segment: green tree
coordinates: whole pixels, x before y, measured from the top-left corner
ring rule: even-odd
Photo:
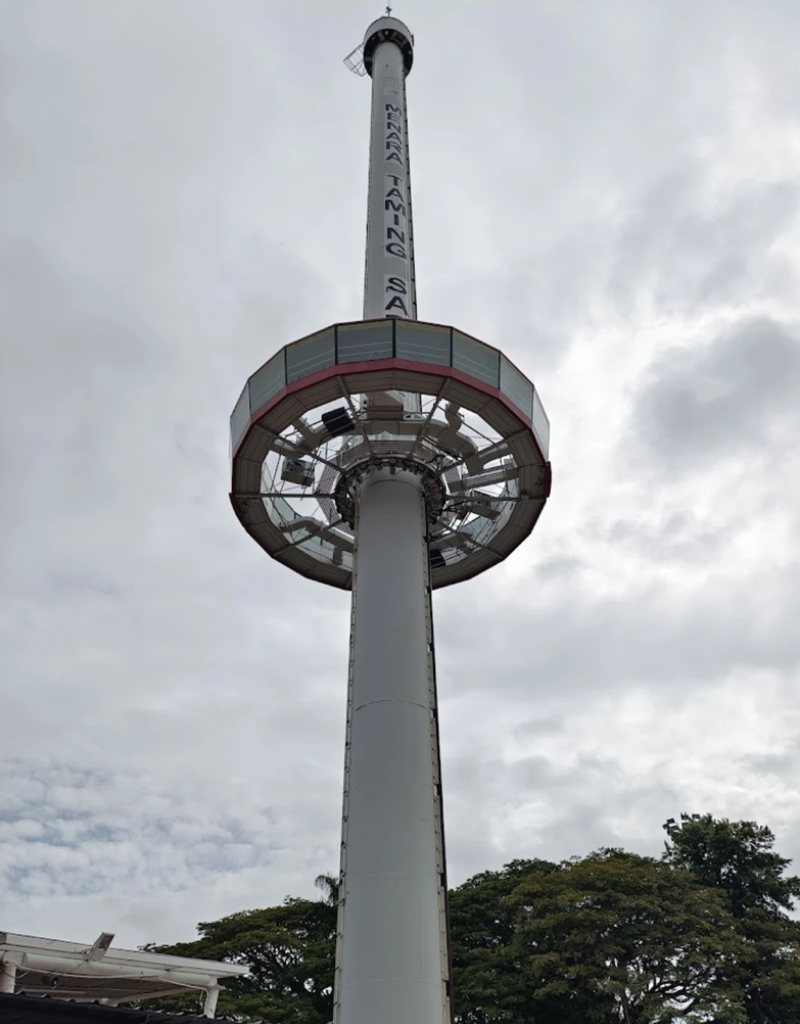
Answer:
[[[573,997],[585,1008],[585,1020],[637,1024],[712,1021],[716,1024],[731,1024],[745,1020],[738,989],[727,968],[747,953],[722,894],[699,884],[691,873],[658,861],[617,850],[603,850],[588,857],[563,864],[560,870],[532,875],[513,893],[512,900],[518,911],[515,941],[523,967],[530,972],[538,1000]]]
[[[774,852],[772,834],[761,826],[683,815],[680,823],[667,822],[667,847],[661,862],[611,849],[560,864],[539,860],[515,860],[499,871],[481,872],[450,893],[454,1012],[457,1024],[713,1024],[800,1024],[800,926],[789,917],[800,883],[786,872],[790,862]],[[287,898],[281,906],[244,912],[198,926],[198,940],[162,948],[165,952],[246,964],[248,976],[227,982],[218,1008],[243,1020],[262,1020],[276,1024],[329,1024],[332,1014],[338,879],[324,874],[315,881],[322,898],[315,900]],[[162,1006],[198,1009],[196,995],[161,1001]]]
[[[792,862],[773,851],[775,837],[769,828],[745,821],[731,822],[727,819],[716,820],[710,815],[682,814],[680,825],[670,818],[663,827],[669,837],[665,845],[665,861],[692,871],[703,884],[723,889],[729,896],[731,910],[737,918],[744,918],[750,908],[758,908],[774,919],[786,918],[785,912],[793,909],[794,900],[800,896],[800,877],[783,875]]]
[[[773,850],[775,838],[770,829],[748,821],[732,822],[727,819],[714,819],[711,815],[681,814],[680,823],[671,818],[663,825],[668,836],[663,857],[667,863],[692,871],[703,884],[717,888],[725,894],[739,931],[749,946],[749,955],[738,964],[734,975],[743,988],[748,1021],[752,1024],[798,1024],[800,1020],[800,925],[788,917],[800,892],[800,878],[785,874],[791,862]]]
[[[506,899],[528,876],[539,871],[556,870],[556,866],[543,861],[518,860],[507,865],[500,871],[489,871],[478,874],[451,892],[449,896],[454,1015],[458,1024],[500,1024],[504,1021],[525,1024],[533,1023],[531,991],[526,991],[526,979],[521,973],[511,947],[514,929],[514,909]]]
[[[515,860],[501,870],[480,873],[450,893],[451,940],[454,980],[454,1011],[457,1024],[582,1024],[610,1009],[610,1001],[601,995],[572,992],[544,994],[537,992],[537,981],[531,973],[522,969],[522,956],[515,940],[516,920],[519,912],[513,901],[513,894],[527,882],[543,878],[560,870],[558,865],[542,860]]]
[[[201,923],[198,927],[200,938],[192,942],[146,948],[176,955],[210,959],[246,965],[249,969],[247,977],[227,980],[219,1002],[219,1012],[235,1012],[241,1020],[261,1020],[275,1024],[328,1024],[332,1019],[336,920],[337,880],[329,876],[319,876],[317,886],[323,890],[323,900],[311,900],[287,897],[281,906],[237,913],[210,923]],[[188,1007],[192,1001],[188,996],[175,1000],[161,1000],[158,1005]]]

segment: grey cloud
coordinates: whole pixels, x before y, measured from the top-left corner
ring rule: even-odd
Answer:
[[[554,715],[548,715],[541,717],[527,720],[514,727],[513,736],[527,739],[542,736],[549,736],[563,733],[565,729],[565,724],[563,720]]]
[[[579,573],[584,566],[580,559],[573,556],[561,556],[555,555],[541,560],[537,566],[537,574],[542,580],[555,579],[562,579],[566,577],[572,577]]]
[[[615,691],[643,683],[682,690],[714,681],[739,668],[762,668],[790,672],[800,663],[800,648],[790,596],[798,585],[797,564],[791,564],[783,573],[765,572],[763,579],[752,576],[738,585],[717,578],[711,566],[703,582],[677,592],[664,583],[646,582],[623,596],[588,599],[564,586],[548,590],[536,604],[504,602],[489,630],[476,631],[469,625],[471,617],[480,618],[481,613],[461,599],[457,609],[448,602],[439,617],[437,635],[441,648],[442,678],[456,680],[459,687],[481,687],[488,684],[498,695],[528,692],[533,701],[538,694],[586,694]],[[487,677],[470,675],[465,669],[480,656],[504,668],[488,672]],[[774,596],[767,604],[763,598],[767,591]]]
[[[122,943],[190,938],[196,922],[305,892],[338,861],[347,651],[348,596],[315,587],[270,562],[239,528],[228,504],[227,417],[246,377],[281,344],[330,322],[359,315],[363,261],[368,87],[340,66],[367,23],[358,5],[183,2],[28,1],[9,7],[2,49],[0,260],[0,464],[3,474],[0,591],[2,666],[0,857],[4,928],[88,940],[109,927]],[[586,413],[627,424],[619,449],[575,443],[556,454],[556,486],[540,530],[507,568],[435,598],[451,881],[522,855],[562,857],[614,842],[644,850],[688,789],[700,789],[717,811],[741,806],[701,750],[689,766],[671,753],[644,778],[622,752],[637,742],[639,724],[606,713],[635,694],[647,706],[697,693],[686,720],[712,731],[717,719],[702,702],[745,665],[790,680],[799,655],[793,619],[796,567],[754,569],[736,552],[742,529],[736,508],[696,518],[663,497],[682,477],[707,501],[722,459],[778,459],[793,426],[794,328],[779,319],[797,278],[792,252],[796,170],[784,145],[800,93],[796,56],[797,4],[779,2],[759,11],[739,0],[696,5],[690,24],[671,3],[484,4],[469,0],[458,22],[445,7],[409,3],[419,56],[409,85],[421,316],[456,324],[505,349],[557,403],[554,438]],[[630,390],[610,384],[602,408],[581,364],[595,337],[617,366],[641,345],[653,371]],[[759,797],[770,780],[766,822],[797,816],[785,783],[795,768],[777,759],[742,765],[739,788]],[[754,299],[765,312],[695,351],[653,360],[677,330],[733,320]],[[765,750],[794,704],[765,694]],[[737,168],[742,132],[765,164]],[[772,501],[766,478],[748,478],[755,504]],[[609,563],[634,582],[608,597]],[[597,750],[587,714],[615,749]],[[708,202],[710,184],[723,178],[731,188]],[[784,829],[787,853],[800,849],[798,833]],[[590,509],[577,524],[570,502]]]
[[[746,768],[760,774],[782,778],[797,778],[800,767],[800,742],[796,742],[790,749],[781,753],[770,753],[758,755],[751,755],[741,759]]]
[[[608,772],[592,778],[581,777],[565,804],[570,807],[544,826],[541,836],[542,845],[556,852],[553,859],[574,855],[583,856],[602,847],[625,847],[643,855],[658,856],[663,848],[661,826],[672,809],[683,806],[685,799],[677,787],[665,784],[656,778],[637,781],[619,778],[625,772]]]
[[[651,465],[673,475],[701,471],[713,461],[727,458],[750,459],[769,446],[782,419],[798,415],[796,399],[800,385],[800,339],[795,326],[764,317],[745,320],[722,332],[708,344],[698,349],[685,348],[670,351],[650,369],[636,400],[627,432],[631,447],[643,448]]]
[[[798,218],[800,191],[794,179],[747,185],[728,199],[715,193],[709,168],[699,164],[690,170],[682,168],[660,181],[636,204],[616,241],[616,259],[610,274],[610,288],[620,301],[633,301],[644,291],[669,313],[720,301],[740,302],[762,294],[772,265],[771,246]]]
[[[723,556],[733,540],[747,524],[744,518],[731,517],[722,513],[715,519],[702,521],[690,511],[675,511],[667,514],[655,523],[630,520],[600,521],[591,525],[587,531],[593,538],[621,551],[632,552],[652,562],[663,564],[707,564]],[[549,563],[545,563],[536,570],[541,574],[543,568],[547,576]]]
[[[579,755],[576,759],[568,755],[569,740],[566,736],[561,739],[560,754],[563,764],[554,756],[534,755],[509,763],[486,759],[476,773],[474,762],[462,757],[448,764],[445,779],[449,791],[468,792],[473,818],[479,817],[482,833],[489,837],[483,849],[475,850],[493,867],[499,867],[503,850],[513,849],[516,857],[540,856],[557,861],[575,855],[582,856],[599,847],[626,845],[629,833],[637,833],[637,849],[644,853],[658,853],[662,844],[660,826],[666,816],[664,809],[680,805],[682,799],[677,787],[666,785],[656,777],[634,780],[616,758]],[[457,813],[448,816],[448,828],[462,850],[461,834],[467,825],[467,804],[460,801],[455,805]],[[463,874],[483,869],[474,852],[470,858],[459,856],[457,863]]]

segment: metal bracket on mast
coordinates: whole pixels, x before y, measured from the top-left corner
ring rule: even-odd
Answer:
[[[363,44],[359,44],[344,60],[345,66],[352,72],[361,77],[365,76],[367,73],[363,58]]]

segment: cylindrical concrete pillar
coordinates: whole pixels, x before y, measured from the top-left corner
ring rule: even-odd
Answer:
[[[343,848],[342,894],[337,991],[337,1024],[444,1024],[447,1017],[447,938],[443,918],[443,867],[437,830],[438,796],[438,742],[434,719],[433,657],[427,596],[427,557],[425,506],[419,477],[407,471],[374,470],[361,486],[356,523],[357,538]]]

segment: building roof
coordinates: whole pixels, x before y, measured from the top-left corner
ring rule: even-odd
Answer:
[[[188,990],[210,991],[217,989],[219,981],[247,974],[247,967],[234,964],[111,947],[112,935],[103,933],[93,945],[4,932],[0,932],[0,965],[8,978],[13,976],[13,992],[19,995],[48,996],[55,1000],[72,1000],[83,1002],[106,1000],[115,1004],[184,993]]]

